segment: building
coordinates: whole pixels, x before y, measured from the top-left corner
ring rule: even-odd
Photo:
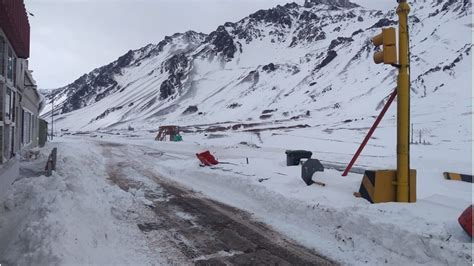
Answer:
[[[0,0],[0,200],[19,173],[19,157],[20,152],[38,145],[38,115],[43,106],[42,97],[37,90],[36,83],[28,67],[28,61],[30,50],[30,27],[27,12],[23,0]]]

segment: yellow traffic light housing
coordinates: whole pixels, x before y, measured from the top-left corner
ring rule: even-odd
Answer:
[[[372,42],[375,46],[379,46],[383,45],[383,50],[374,54],[374,62],[377,64],[383,63],[386,64],[397,64],[397,55],[396,36],[396,32],[395,28],[383,28],[382,33],[372,38]]]

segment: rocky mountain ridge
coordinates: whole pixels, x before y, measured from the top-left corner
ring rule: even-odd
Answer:
[[[346,0],[308,0],[302,5],[291,3],[266,10],[260,10],[237,22],[227,22],[208,34],[190,31],[167,37],[161,42],[130,51],[113,62],[84,75],[69,85],[52,91],[47,96],[48,100],[55,99],[54,111],[60,128],[76,130],[95,130],[99,128],[126,128],[130,123],[145,128],[155,128],[159,124],[216,124],[230,121],[252,123],[286,120],[311,125],[348,121],[355,121],[374,116],[396,84],[396,68],[373,64],[372,56],[376,49],[370,42],[370,38],[379,33],[382,27],[396,26],[398,18],[394,10],[386,13],[376,10],[368,10]],[[448,115],[466,113],[471,105],[466,99],[471,99],[467,92],[469,85],[461,81],[470,76],[471,38],[456,33],[455,29],[473,30],[470,20],[472,5],[470,1],[415,0],[413,4],[410,19],[412,66],[412,90],[414,122],[418,114],[438,105]],[[45,111],[44,117],[51,115],[51,104]],[[468,126],[461,126],[460,134],[467,132]]]

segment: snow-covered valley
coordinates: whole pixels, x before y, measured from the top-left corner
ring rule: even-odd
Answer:
[[[373,64],[373,55],[377,50],[369,40],[385,27],[396,27],[398,18],[395,11],[368,10],[346,0],[306,0],[303,5],[292,3],[256,12],[236,22],[225,22],[211,33],[185,32],[166,37],[162,42],[130,51],[113,62],[84,75],[67,86],[43,93],[48,101],[42,117],[49,122],[54,114],[55,137],[41,152],[39,159],[21,161],[22,171],[0,210],[0,264],[73,264],[160,265],[257,264],[306,265],[310,264],[379,265],[471,265],[474,256],[472,240],[459,225],[457,218],[473,201],[473,184],[443,178],[444,171],[473,175],[472,1],[410,0],[411,72],[411,127],[410,164],[417,172],[417,203],[393,203],[373,204],[354,195],[360,188],[364,170],[396,169],[397,132],[396,99],[347,177],[340,176],[396,86],[397,67]],[[325,184],[307,186],[301,178],[302,166],[286,166],[285,150],[309,150],[324,166],[324,172],[315,173],[312,179]],[[183,139],[180,143],[155,141],[159,126],[178,125]],[[42,175],[46,157],[53,147],[58,147],[58,169],[50,178]],[[221,163],[212,167],[201,167],[195,155],[208,149]]]
[[[287,238],[311,249],[311,256],[300,250],[295,261],[280,252],[282,261],[258,251],[255,256],[279,263],[304,264],[301,260],[314,264],[323,263],[316,257],[318,253],[334,262],[351,265],[367,264],[371,265],[430,264],[466,265],[472,261],[472,243],[457,222],[458,215],[471,202],[472,184],[445,180],[436,168],[437,162],[426,158],[424,163],[431,162],[432,167],[420,170],[418,180],[418,202],[411,204],[373,204],[352,195],[359,189],[362,175],[354,173],[342,178],[340,171],[327,167],[324,172],[315,174],[314,179],[326,183],[326,187],[306,186],[300,177],[301,166],[286,167],[284,149],[243,145],[225,146],[216,139],[196,143],[192,137],[185,143],[153,142],[151,132],[123,132],[119,134],[93,133],[89,135],[60,137],[46,147],[37,161],[23,163],[23,167],[30,169],[42,166],[51,147],[58,147],[58,171],[51,177],[40,176],[24,177],[15,183],[0,216],[0,232],[4,237],[0,243],[2,263],[47,264],[194,264],[198,261],[211,259],[236,263],[241,259],[255,253],[248,239],[240,246],[221,237],[229,230],[239,230],[234,222],[220,219],[219,227],[213,229],[212,215],[204,208],[194,205],[202,198],[209,198],[243,210],[248,214],[240,214],[236,209],[231,212],[247,221],[263,222]],[[194,153],[210,149],[223,163],[213,168],[200,167]],[[177,204],[178,195],[172,187],[184,187],[189,190],[184,195],[195,203]],[[268,229],[264,229],[262,238],[278,245],[277,236]],[[377,160],[365,160],[371,166],[393,159],[389,156],[381,158],[366,156]],[[242,237],[256,228],[248,225],[246,231],[236,231]],[[341,155],[320,154],[326,161]],[[370,153],[380,148],[376,145],[369,148]],[[160,208],[172,208],[167,212],[162,212]]]

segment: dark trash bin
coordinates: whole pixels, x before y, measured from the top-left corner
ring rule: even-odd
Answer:
[[[287,156],[287,166],[295,166],[300,164],[300,160],[303,158],[309,159],[312,155],[312,152],[303,150],[288,150],[285,152]]]
[[[313,184],[314,183],[312,179],[313,174],[316,172],[322,172],[324,171],[324,167],[320,162],[319,160],[315,159],[308,159],[302,166],[302,178],[305,183],[309,186]]]

